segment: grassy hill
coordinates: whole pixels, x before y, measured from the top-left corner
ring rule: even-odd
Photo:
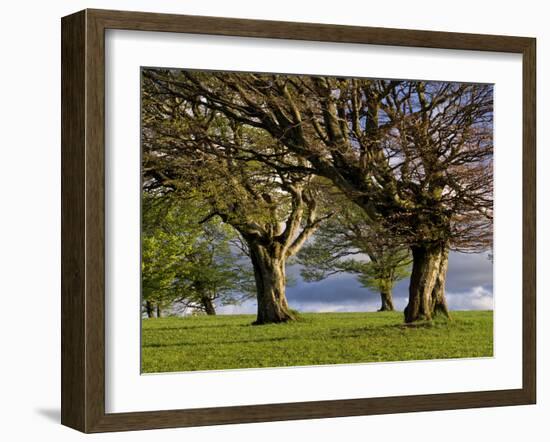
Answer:
[[[432,322],[414,326],[404,326],[402,313],[303,313],[298,322],[284,324],[257,326],[250,325],[255,318],[251,315],[176,317],[142,320],[142,373],[181,371],[332,364],[477,357],[488,357],[493,355],[493,316],[491,311],[458,311],[452,313],[453,321],[436,320]]]

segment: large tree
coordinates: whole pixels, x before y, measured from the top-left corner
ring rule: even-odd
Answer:
[[[436,311],[447,312],[444,291],[449,249],[484,248],[490,240],[492,217],[492,85],[439,82],[398,81],[242,73],[151,70],[144,75],[166,94],[219,112],[232,121],[265,131],[287,150],[278,157],[256,151],[255,158],[280,169],[284,162],[287,170],[314,173],[328,178],[373,219],[385,223],[387,231],[410,244],[413,260],[408,305],[404,316],[407,322],[431,318]],[[289,152],[303,159],[304,163],[286,162],[284,155]]]
[[[144,185],[146,189],[159,189],[183,197],[191,194],[203,202],[209,213],[203,221],[218,217],[239,232],[247,247],[254,271],[258,309],[256,324],[284,322],[295,319],[286,299],[286,261],[298,251],[328,214],[323,213],[316,198],[315,179],[312,175],[283,168],[276,169],[256,158],[256,151],[276,162],[284,146],[262,131],[248,125],[244,125],[211,108],[193,100],[186,100],[165,90],[145,75],[143,89],[143,129],[142,133]],[[302,160],[295,156],[284,160],[301,164]]]
[[[445,280],[448,267],[449,250],[468,252],[487,250],[492,243],[493,191],[492,159],[493,155],[493,91],[491,85],[416,82],[399,86],[380,107],[393,127],[383,142],[395,185],[406,191],[406,204],[399,206],[390,214],[390,223],[398,227],[393,229],[410,243],[413,259],[408,305],[405,310],[405,320],[410,322],[420,319],[430,319],[437,311],[449,315],[445,296]]]

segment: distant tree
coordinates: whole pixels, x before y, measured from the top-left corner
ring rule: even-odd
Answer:
[[[195,242],[193,251],[186,256],[186,275],[181,278],[176,277],[174,284],[174,291],[175,295],[174,304],[175,310],[179,307],[212,315],[216,315],[216,306],[237,305],[254,296],[255,290],[253,272],[245,257],[236,249],[232,245],[232,240],[238,234],[229,226],[224,224],[218,219],[213,219],[206,223],[202,223],[203,229],[200,235]]]
[[[393,311],[394,307],[392,291],[396,282],[410,275],[410,265],[412,261],[408,247],[393,240],[381,227],[365,217],[364,212],[344,198],[338,198],[338,203],[333,196],[333,203],[338,205],[339,209],[335,216],[323,224],[313,237],[313,241],[303,247],[297,257],[297,262],[302,265],[301,275],[307,281],[318,281],[338,273],[349,273],[356,274],[359,281],[364,287],[380,292],[381,306],[379,311]]]
[[[165,199],[144,194],[142,201],[142,232],[141,236],[142,252],[141,271],[142,301],[148,317],[161,316],[163,310],[169,307],[173,301],[173,285],[177,275],[181,277],[185,276],[186,267],[182,266],[183,258],[192,251],[194,241],[199,232],[196,228],[185,232],[181,231],[183,225],[191,225],[188,214],[180,213],[175,209],[167,210]]]
[[[145,312],[149,317],[162,315],[163,311],[172,311],[182,306],[214,315],[216,302],[222,305],[242,302],[250,290],[251,276],[249,271],[239,258],[238,254],[231,251],[230,242],[236,233],[216,220],[211,220],[207,223],[199,223],[205,215],[192,200],[183,202],[175,199],[170,195],[144,193],[142,201],[142,293]]]

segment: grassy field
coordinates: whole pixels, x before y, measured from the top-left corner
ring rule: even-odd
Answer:
[[[432,322],[412,327],[403,325],[403,313],[303,313],[299,322],[285,324],[256,326],[250,324],[255,319],[252,315],[203,316],[176,318],[144,319],[142,323],[142,373],[181,371],[312,365],[476,357],[487,357],[493,355],[493,316],[491,311],[463,311],[452,313],[453,321],[436,320]]]

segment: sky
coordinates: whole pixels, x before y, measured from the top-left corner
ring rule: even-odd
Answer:
[[[380,298],[379,294],[363,287],[357,282],[355,276],[350,274],[338,274],[319,282],[304,282],[299,274],[299,266],[294,265],[287,268],[287,272],[296,283],[287,288],[287,296],[290,307],[302,312],[349,312],[376,311],[380,306]],[[449,256],[449,267],[447,276],[446,291],[448,305],[451,310],[493,310],[493,266],[486,253],[478,254],[467,254],[455,252],[451,252]],[[395,309],[403,311],[407,303],[409,281],[407,277],[395,286],[393,293]],[[220,306],[217,310],[219,314],[229,314],[256,313],[256,301],[250,300],[238,306]]]

